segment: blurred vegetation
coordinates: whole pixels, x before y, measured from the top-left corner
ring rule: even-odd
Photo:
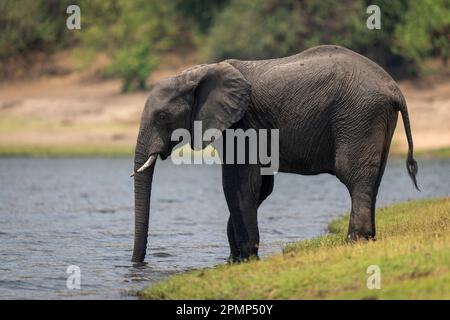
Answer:
[[[1,0],[0,5],[0,62],[14,55],[27,53],[28,51],[45,49],[50,50],[63,47],[68,44],[68,39],[65,34],[66,30],[66,9],[70,2],[69,0],[35,0],[31,1],[21,0]]]
[[[122,78],[124,91],[145,89],[147,78],[169,51],[196,50],[200,59],[211,61],[229,58],[248,59],[259,59],[286,56],[320,44],[339,44],[350,48],[367,56],[389,71],[396,78],[418,75],[425,58],[439,57],[445,65],[449,57],[450,27],[450,0],[321,0],[215,0],[113,0],[109,1],[93,0],[68,1],[64,0],[2,0],[0,4],[0,60],[4,61],[9,57],[36,50],[51,51],[66,47],[74,48],[78,56],[89,62],[99,52],[109,56],[110,64],[104,73]],[[65,28],[66,9],[69,4],[78,4],[81,9],[81,30],[71,32]],[[381,8],[381,30],[370,30],[366,27],[367,7],[374,4]]]
[[[409,8],[404,17],[404,22],[395,29],[395,34],[396,44],[395,49],[398,54],[403,54],[414,61],[418,64],[425,58],[429,56],[439,56],[442,60],[443,64],[447,65],[450,52],[450,0],[415,0],[410,3]]]
[[[82,13],[82,32],[76,32],[80,48],[92,52],[105,52],[111,57],[111,63],[106,72],[121,78],[123,82],[123,91],[141,90],[146,89],[146,80],[148,76],[156,67],[158,63],[158,56],[174,46],[182,26],[176,20],[174,3],[166,1],[127,0],[105,1],[96,1],[86,0],[79,3]]]

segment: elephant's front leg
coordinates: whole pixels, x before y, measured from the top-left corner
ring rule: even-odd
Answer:
[[[240,256],[240,251],[237,245],[235,237],[235,233],[231,215],[230,216],[227,225],[227,233],[230,249],[230,255],[228,261],[231,263],[235,263],[240,262],[241,257]]]
[[[257,208],[258,208],[262,178],[260,174],[260,167],[257,165],[245,165],[223,164],[222,169],[223,189],[230,213],[231,223],[228,227],[234,229],[234,240],[229,229],[228,234],[232,256],[239,253],[239,261],[248,260],[249,258],[258,256],[259,238],[259,233],[257,219]]]

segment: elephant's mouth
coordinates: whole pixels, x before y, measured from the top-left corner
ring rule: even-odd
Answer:
[[[167,153],[161,153],[159,154],[162,160],[166,160],[169,156],[171,154]]]
[[[158,153],[162,160],[166,160],[171,154],[174,148],[177,144],[178,142],[174,141],[176,142],[173,142],[166,148],[167,149]]]

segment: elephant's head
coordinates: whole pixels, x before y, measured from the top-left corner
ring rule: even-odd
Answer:
[[[134,178],[135,182],[135,241],[132,262],[141,262],[145,259],[149,218],[150,198],[153,173],[156,160],[158,155],[164,160],[168,157],[177,142],[171,141],[171,135],[174,130],[182,128],[191,130],[194,121],[202,121],[202,130],[213,128],[223,131],[242,118],[246,111],[250,100],[250,86],[239,71],[229,64],[223,62],[215,64],[201,65],[189,69],[173,77],[162,81],[155,85],[151,91],[142,114],[135,152]]]

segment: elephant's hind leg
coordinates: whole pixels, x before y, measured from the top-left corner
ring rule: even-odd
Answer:
[[[376,191],[373,183],[363,182],[354,185],[351,194],[351,198],[352,204],[347,239],[354,241],[361,239],[367,239],[365,240],[375,239],[376,232],[375,225],[375,209]]]
[[[351,198],[351,210],[348,233],[348,240],[355,241],[361,239],[375,239],[376,234],[375,221],[375,206],[378,190],[385,167],[393,131],[393,128],[388,125],[385,132],[378,133],[378,139],[372,139],[353,144],[350,148],[348,145],[338,149],[336,155],[336,175],[346,186],[349,191]]]
[[[345,170],[341,168],[339,172],[340,175],[344,174],[346,177],[351,176],[351,180],[340,179],[346,186],[349,191],[351,198],[351,209],[348,233],[348,240],[370,239],[374,239],[376,234],[375,225],[375,203],[378,190],[380,170],[380,160],[367,163],[362,163],[358,166],[351,166]],[[350,172],[343,173],[348,170]]]

